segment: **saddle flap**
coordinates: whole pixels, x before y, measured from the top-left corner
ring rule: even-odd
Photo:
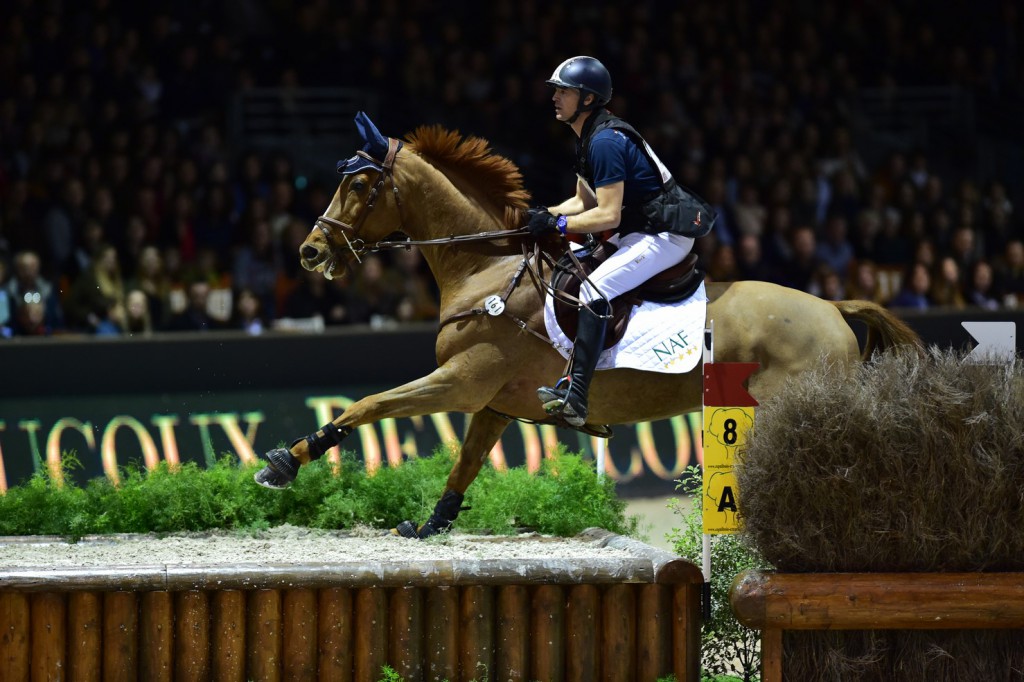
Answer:
[[[698,255],[691,253],[679,263],[655,275],[636,288],[611,300],[611,317],[607,329],[603,349],[611,348],[621,340],[625,332],[633,307],[645,301],[668,303],[680,301],[692,295],[703,281],[703,272],[696,268]],[[582,280],[567,252],[559,260],[554,270],[550,284],[555,291],[564,292],[568,297],[555,297],[554,306],[556,321],[567,338],[575,340],[578,328],[578,307],[569,301],[578,299]],[[577,258],[587,276],[618,249],[608,242],[599,242],[594,246],[577,251]]]

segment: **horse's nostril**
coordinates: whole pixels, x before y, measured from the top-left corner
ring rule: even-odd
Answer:
[[[312,260],[317,257],[319,253],[318,249],[310,245],[306,245],[301,248],[301,256],[307,260]]]

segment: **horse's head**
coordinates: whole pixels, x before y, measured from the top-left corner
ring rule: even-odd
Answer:
[[[372,242],[398,229],[401,223],[398,202],[398,191],[394,183],[393,170],[395,158],[402,145],[399,140],[384,137],[364,112],[359,112],[354,121],[365,144],[353,157],[338,162],[337,171],[341,177],[338,187],[325,213],[317,219],[314,228],[300,247],[301,265],[308,270],[319,270],[330,280],[337,266],[347,260],[349,254],[357,260]],[[383,191],[389,183],[393,192]]]

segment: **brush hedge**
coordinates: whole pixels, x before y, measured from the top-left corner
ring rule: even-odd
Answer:
[[[1024,571],[1024,373],[1021,366],[964,364],[962,353],[933,350],[926,356],[889,352],[847,371],[825,366],[791,380],[782,395],[760,406],[737,471],[744,539],[780,572],[903,572]],[[1023,679],[1024,637],[1017,631],[947,632],[786,633],[788,679],[843,680],[969,680],[979,679]]]
[[[252,477],[258,467],[242,467],[236,458],[226,457],[207,469],[190,462],[172,470],[164,463],[153,471],[126,468],[117,487],[105,478],[93,479],[80,486],[73,483],[73,471],[64,471],[67,484],[59,485],[44,468],[30,480],[0,496],[0,535],[57,535],[77,538],[88,534],[202,531],[213,529],[259,529],[283,524],[340,530],[357,526],[391,528],[404,519],[425,520],[442,494],[455,452],[442,448],[431,457],[410,459],[397,467],[384,467],[371,476],[351,452],[343,453],[342,466],[336,471],[325,459],[303,467],[295,483],[281,492],[257,486]],[[617,497],[613,480],[598,478],[593,461],[562,451],[543,461],[540,471],[532,475],[522,467],[501,471],[486,466],[465,497],[468,508],[460,514],[455,531],[512,534],[525,528],[568,538],[593,525],[621,534],[638,535],[639,518],[626,516],[625,503]],[[64,456],[65,465],[74,467],[74,456]]]

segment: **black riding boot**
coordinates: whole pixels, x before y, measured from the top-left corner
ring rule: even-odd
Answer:
[[[588,397],[589,385],[597,364],[604,340],[610,306],[607,301],[600,299],[590,304],[590,308],[580,307],[577,334],[574,345],[572,365],[570,371],[568,387],[561,387],[562,381],[554,387],[541,387],[537,392],[546,412],[550,414],[560,414],[568,424],[578,428],[586,424],[588,413]]]

